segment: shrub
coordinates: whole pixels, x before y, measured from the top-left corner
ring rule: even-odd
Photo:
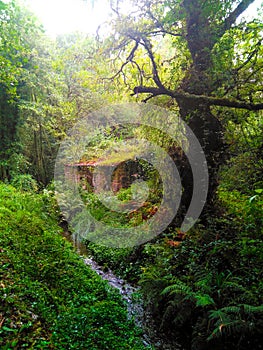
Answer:
[[[31,175],[27,174],[19,174],[21,175],[16,175],[12,178],[11,183],[15,188],[21,191],[28,191],[37,192],[38,190],[38,186],[37,182]]]

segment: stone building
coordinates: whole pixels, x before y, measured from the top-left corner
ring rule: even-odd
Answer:
[[[100,159],[96,160],[65,165],[65,174],[67,178],[79,183],[82,183],[84,189],[91,188],[91,189],[98,188],[101,190],[111,190],[116,193],[123,188],[127,188],[131,185],[133,181],[143,176],[143,172],[142,167],[139,161],[137,160],[130,159],[116,163],[117,162],[110,162],[109,158],[107,161]]]

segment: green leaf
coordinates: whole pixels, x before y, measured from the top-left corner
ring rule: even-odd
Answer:
[[[14,329],[4,326],[2,328],[3,331],[12,332],[17,332],[17,329]]]
[[[196,293],[195,297],[197,301],[196,304],[196,306],[200,306],[202,307],[210,305],[214,305],[215,303],[212,297],[206,294],[203,295],[197,294]]]

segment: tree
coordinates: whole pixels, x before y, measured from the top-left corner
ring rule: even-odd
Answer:
[[[46,85],[41,73],[47,66],[43,67],[44,56],[45,50],[40,49],[39,43],[43,40],[43,32],[41,27],[34,16],[24,8],[19,6],[14,0],[6,4],[0,2],[1,35],[0,44],[0,63],[1,67],[0,78],[0,104],[1,108],[0,115],[0,150],[0,179],[10,179],[14,173],[23,170],[15,168],[20,168],[21,164],[15,164],[19,158],[21,163],[27,163],[22,154],[26,147],[21,142],[21,129],[29,119],[33,120],[35,125],[39,124],[39,129],[42,130],[40,122],[38,124],[40,113],[40,104],[37,105],[39,97],[44,95],[48,96],[47,91],[42,88]],[[43,147],[41,139],[37,148],[32,152],[38,155],[38,163],[43,161],[43,152],[41,151]],[[42,181],[44,175],[42,165],[37,171]],[[42,59],[42,71],[39,66],[40,58],[39,52],[43,52]],[[27,135],[35,128],[31,124],[27,131]],[[30,137],[35,139],[36,134]]]
[[[137,78],[133,83],[133,96],[146,95],[145,102],[160,95],[166,96],[174,100],[179,110],[180,116],[186,121],[197,137],[205,153],[209,171],[209,190],[206,209],[213,209],[216,190],[218,182],[217,178],[219,167],[224,163],[227,144],[224,139],[224,112],[230,109],[238,109],[255,112],[261,117],[263,106],[261,102],[262,96],[262,33],[263,25],[259,20],[255,19],[247,23],[243,20],[239,21],[240,15],[252,4],[253,0],[232,1],[178,0],[151,1],[147,0],[139,1],[135,0],[133,4],[133,11],[128,15],[121,14],[121,4],[118,0],[113,8],[116,15],[113,27],[115,31],[111,38],[112,54],[123,60],[113,77],[122,79],[127,83],[127,72],[131,69],[137,69]],[[182,202],[186,208],[191,200],[193,184],[191,168],[184,156],[179,164],[182,183],[184,190]],[[144,52],[145,60],[141,60],[141,51]]]
[[[7,5],[0,1],[0,19],[1,23],[0,32],[0,178],[9,178],[9,169],[8,162],[10,155],[10,148],[15,148],[16,140],[16,131],[18,120],[17,92],[18,78],[21,73],[21,66],[22,66],[20,53],[25,51],[20,44],[19,36],[14,18],[15,8],[11,5]]]

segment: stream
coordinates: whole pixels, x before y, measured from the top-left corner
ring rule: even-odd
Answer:
[[[68,231],[64,231],[63,236],[74,245],[78,253],[83,259],[86,265],[90,266],[101,278],[108,281],[111,286],[119,290],[120,293],[127,306],[128,317],[129,319],[133,318],[136,325],[143,330],[142,340],[144,345],[147,346],[152,345],[154,349],[167,350],[183,350],[182,346],[174,340],[169,339],[157,329],[152,316],[149,310],[144,310],[143,301],[137,297],[133,297],[133,293],[139,292],[139,287],[135,287],[131,285],[126,281],[117,276],[109,269],[105,272],[102,267],[88,255],[85,244],[74,238]]]

